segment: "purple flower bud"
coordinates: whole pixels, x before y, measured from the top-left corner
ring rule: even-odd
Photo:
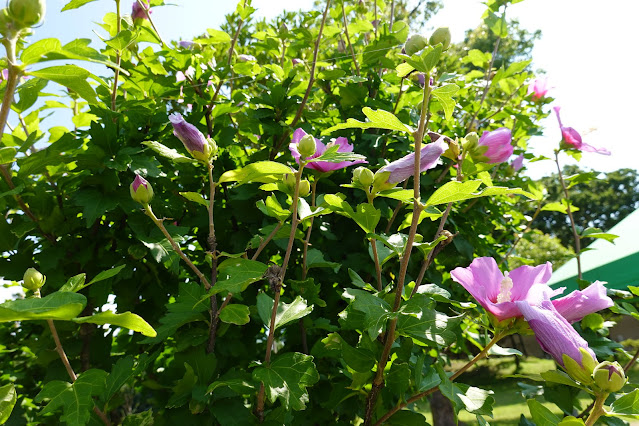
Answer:
[[[516,172],[520,170],[523,166],[524,155],[522,154],[519,155],[519,156],[514,159],[511,163],[512,168],[516,171]]]
[[[536,338],[543,350],[551,355],[559,365],[564,366],[563,356],[565,355],[583,366],[583,355],[580,349],[585,350],[592,358],[596,360],[594,352],[589,348],[587,343],[568,322],[564,317],[559,314],[551,302],[547,298],[538,304],[532,305],[527,301],[519,301],[515,302],[523,314],[530,327],[534,332]]]
[[[545,97],[550,88],[548,86],[548,78],[537,78],[529,85],[528,90],[528,94],[532,94],[532,101],[539,101]]]
[[[192,41],[187,41],[183,40],[178,43],[179,46],[186,49],[189,49],[197,44],[198,43],[196,43]]]
[[[138,19],[148,19],[147,12],[149,14],[153,13],[147,0],[141,0],[144,5],[144,9],[137,0],[135,0],[132,6],[131,16],[133,20]]]
[[[150,184],[143,178],[137,174],[134,180],[130,186],[130,194],[132,199],[137,202],[143,204],[148,204],[153,197],[153,190]]]
[[[174,129],[174,134],[184,145],[191,155],[195,152],[204,154],[208,143],[203,134],[193,125],[185,121],[181,114],[177,113],[169,115],[169,119]]]
[[[257,60],[254,56],[246,54],[240,54],[242,55],[238,55],[238,61],[241,62],[246,62],[257,61]]]
[[[478,142],[475,157],[481,161],[493,164],[506,162],[513,153],[514,149],[511,143],[512,138],[510,129],[502,127],[493,131],[485,131],[480,138]]]
[[[293,58],[292,61],[292,63],[294,66],[300,64],[304,62],[302,60],[297,58]]]
[[[371,21],[371,23],[375,29],[378,29],[379,23],[380,25],[380,20],[378,19]]]
[[[377,174],[387,172],[391,172],[386,183],[393,184],[403,182],[414,174],[415,153],[411,153],[387,165],[378,170]],[[427,144],[421,149],[420,164],[420,171],[422,172],[434,168],[437,164],[442,154],[449,148],[442,138],[440,138],[435,142]]]

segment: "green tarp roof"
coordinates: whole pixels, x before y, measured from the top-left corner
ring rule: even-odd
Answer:
[[[629,285],[639,286],[639,210],[636,210],[607,232],[619,236],[613,243],[600,239],[593,242],[581,256],[582,274],[584,279],[590,281],[600,280],[608,283],[605,287],[624,290]],[[568,292],[577,289],[577,264],[576,259],[572,259],[554,272],[549,284],[553,287],[567,287]]]

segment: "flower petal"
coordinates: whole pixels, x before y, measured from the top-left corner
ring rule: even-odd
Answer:
[[[554,307],[568,322],[573,323],[580,320],[587,315],[612,306],[614,305],[612,299],[606,295],[606,288],[600,281],[596,281],[583,291],[577,290],[563,297],[552,301]]]
[[[500,290],[500,284],[504,277],[495,260],[491,257],[481,257],[473,260],[469,267],[465,268],[459,267],[451,271],[451,278],[460,284],[487,310],[493,313],[494,304],[491,300],[496,300]]]
[[[548,262],[544,265],[540,265],[535,267],[527,266],[522,266],[515,269],[510,272],[509,275],[513,282],[513,288],[511,292],[512,300],[526,300],[530,289],[536,284],[544,284],[551,278],[552,272],[552,264]]]

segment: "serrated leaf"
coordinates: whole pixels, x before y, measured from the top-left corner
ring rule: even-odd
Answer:
[[[91,73],[88,71],[75,65],[64,65],[46,68],[39,70],[30,71],[28,74],[41,78],[55,82],[71,89],[91,104],[97,104],[98,101],[94,90],[88,82],[89,77],[91,77]]]
[[[119,359],[112,368],[110,373],[106,380],[105,390],[103,394],[103,399],[107,401],[120,390],[121,387],[127,382],[134,372],[134,361],[132,355]]]
[[[447,84],[434,90],[433,89],[432,94],[439,101],[442,106],[444,110],[446,120],[449,120],[452,116],[456,102],[452,97],[454,95],[459,91],[459,87],[454,84]]]
[[[230,304],[223,308],[220,312],[219,319],[224,322],[239,325],[243,325],[247,324],[250,320],[249,315],[249,307],[245,305],[237,304]]]
[[[216,294],[222,292],[239,293],[245,290],[249,284],[261,280],[268,267],[263,263],[256,261],[240,258],[231,258],[225,260],[218,265],[218,280],[211,290],[210,294]]]
[[[73,321],[77,323],[90,323],[100,325],[110,324],[117,327],[121,327],[138,332],[148,337],[155,337],[158,333],[145,320],[136,314],[129,312],[118,314],[108,311],[86,317],[74,318]]]
[[[60,11],[64,11],[78,8],[88,3],[95,1],[96,0],[72,0],[64,6]]]
[[[56,292],[42,298],[32,298],[9,301],[0,304],[0,322],[49,319],[56,320],[70,320],[80,314],[86,305],[86,297],[80,294],[67,292]]]
[[[352,308],[365,314],[364,324],[371,340],[375,340],[380,333],[382,333],[388,319],[397,315],[392,312],[391,306],[385,300],[366,291],[354,289],[346,289],[342,295],[343,298],[349,300]]]
[[[287,353],[277,356],[268,366],[256,368],[253,372],[253,379],[264,383],[266,394],[272,403],[279,399],[286,410],[304,410],[309,399],[306,387],[311,386],[319,381],[319,375],[313,362],[313,357],[299,353]]]
[[[374,233],[377,225],[381,217],[381,211],[373,206],[372,204],[362,203],[357,206],[356,210],[350,214],[351,218],[367,233]]]
[[[635,390],[622,396],[612,403],[611,407],[609,414],[616,416],[621,416],[634,418],[639,420],[639,389],[635,389]]]
[[[559,423],[561,419],[550,411],[549,409],[545,407],[535,399],[528,399],[527,403],[533,420],[537,426],[555,426]]]
[[[461,321],[461,316],[455,317],[449,317],[433,309],[434,305],[434,301],[426,295],[420,294],[415,294],[403,307],[397,323],[397,333],[412,338],[416,341],[424,345],[433,345],[446,346],[452,343],[456,340],[456,335],[455,330]]]
[[[105,386],[107,373],[101,370],[91,369],[79,375],[77,379],[73,384],[56,380],[46,383],[40,393],[35,397],[34,401],[39,403],[46,399],[50,400],[41,412],[42,415],[54,412],[59,408],[62,408],[63,414],[59,420],[66,422],[70,425],[84,425],[88,423],[94,406],[93,396],[101,394]]]
[[[534,196],[521,188],[493,187],[484,188],[483,190],[476,192],[482,182],[481,180],[472,180],[465,182],[451,181],[442,186],[433,193],[426,203],[427,206],[456,202],[479,197],[501,195],[512,194],[523,195],[533,200]]]
[[[293,172],[290,167],[280,163],[269,161],[261,161],[252,163],[240,169],[232,170],[223,173],[219,180],[219,183],[230,182],[236,182],[240,185],[249,182],[256,182],[267,183],[274,182],[281,178],[282,175],[294,173]]]
[[[301,296],[297,296],[292,303],[288,304],[281,302],[278,305],[274,326],[275,330],[291,322],[302,318],[312,312],[313,306],[307,306],[306,302]],[[268,327],[270,327],[271,317],[274,301],[274,300],[264,293],[260,293],[257,298],[257,305],[258,313],[264,324]]]
[[[105,44],[118,51],[124,50],[134,41],[136,37],[131,31],[122,29],[114,38],[108,40],[104,40]]]
[[[196,161],[189,157],[179,154],[177,150],[167,147],[159,142],[153,141],[145,141],[141,143],[147,146],[160,155],[174,162],[181,163],[193,163]]]
[[[15,388],[13,384],[7,384],[7,385],[0,387],[0,424],[4,424],[9,418],[12,412],[17,400],[17,394]]]
[[[394,114],[380,109],[378,110],[373,110],[366,106],[362,111],[369,121],[365,122],[361,122],[355,119],[349,118],[346,123],[341,123],[323,131],[321,135],[326,135],[331,133],[336,130],[351,128],[358,128],[362,129],[375,128],[400,131],[400,132],[413,133],[413,129],[400,121]]]
[[[268,216],[275,218],[279,221],[282,221],[289,217],[291,213],[289,209],[283,208],[273,193],[264,200],[259,200],[256,204],[259,210]],[[303,199],[298,200],[301,202]]]
[[[107,194],[95,189],[82,189],[75,193],[74,198],[75,204],[83,208],[83,216],[86,220],[86,224],[87,228],[91,227],[95,222],[99,218],[108,211],[112,210],[118,206],[119,202],[115,195]]]
[[[180,196],[181,195],[188,200],[194,202],[203,206],[207,208],[208,210],[209,206],[209,202],[200,194],[195,192],[180,192]]]

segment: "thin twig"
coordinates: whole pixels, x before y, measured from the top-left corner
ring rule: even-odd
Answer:
[[[256,260],[259,255],[261,252],[274,236],[279,230],[282,226],[283,222],[278,222],[278,223],[271,233],[267,236],[267,238],[262,241],[256,250],[256,251],[252,257],[251,260]]]
[[[543,203],[543,199],[539,201],[537,208],[535,212],[531,218],[527,223],[527,225],[523,232],[520,233],[515,241],[509,250],[504,256],[499,263],[499,267],[505,262],[506,262],[508,258],[512,253],[525,234],[530,230],[533,222],[539,214],[541,210]]]
[[[114,111],[116,110],[117,89],[121,63],[121,53],[119,49],[116,49],[116,66],[114,72],[114,78],[111,96],[111,110]],[[120,34],[121,28],[121,19],[120,0],[115,0],[116,6],[116,37]],[[142,2],[138,1],[139,4],[146,10]]]
[[[570,204],[570,200],[567,188],[563,177],[558,155],[560,154],[558,149],[555,153],[555,161],[557,166],[560,183],[563,190],[566,202],[566,207],[567,213],[569,217],[574,239],[578,273],[578,279],[582,281],[582,272],[580,256],[581,250],[581,246],[580,237],[577,231],[575,221],[571,209]]]
[[[294,127],[300,119],[304,110],[305,106],[307,102],[313,85],[315,80],[315,73],[318,54],[321,40],[331,0],[327,0],[320,27],[317,39],[316,39],[308,84],[303,98],[294,118],[280,139],[274,146],[269,156],[270,160],[274,159],[282,144],[288,137],[290,133],[290,128]]]
[[[150,205],[145,205],[145,212],[152,220],[161,231],[167,239],[171,245],[173,249],[191,269],[198,277],[203,284],[207,291],[211,288],[211,284],[197,266],[195,266],[182,250],[176,242],[168,232],[163,224],[163,219],[158,219],[153,212]]]
[[[486,70],[485,75],[485,79],[486,83],[481,97],[479,105],[474,113],[472,117],[468,122],[466,128],[466,133],[470,130],[483,104],[487,94],[492,84],[492,78],[490,78],[490,75],[499,46],[501,38],[502,37],[498,37],[496,41],[490,62]]]
[[[141,1],[143,0],[137,0],[138,4],[141,6],[144,11],[147,18],[147,19],[151,25],[161,43],[162,47],[166,47],[166,44],[162,38],[150,15],[150,7],[147,9],[146,5]],[[118,1],[119,3],[119,0],[115,0]]]
[[[346,19],[346,15],[345,8],[344,4],[345,0],[342,0],[342,12],[344,27],[345,35],[351,54],[356,71],[357,76],[360,77],[360,68],[358,63],[356,57],[349,35],[348,29],[348,25]]]
[[[217,245],[214,221],[214,204],[216,184],[213,179],[213,165],[210,161],[207,165],[209,177],[209,185],[210,189],[208,214],[209,218],[209,228],[208,243],[211,256],[211,279],[210,283],[211,287],[215,286],[217,278]],[[209,336],[207,346],[207,353],[214,352],[216,340],[216,334],[219,322],[219,319],[216,294],[212,294],[210,298],[210,317]]]

